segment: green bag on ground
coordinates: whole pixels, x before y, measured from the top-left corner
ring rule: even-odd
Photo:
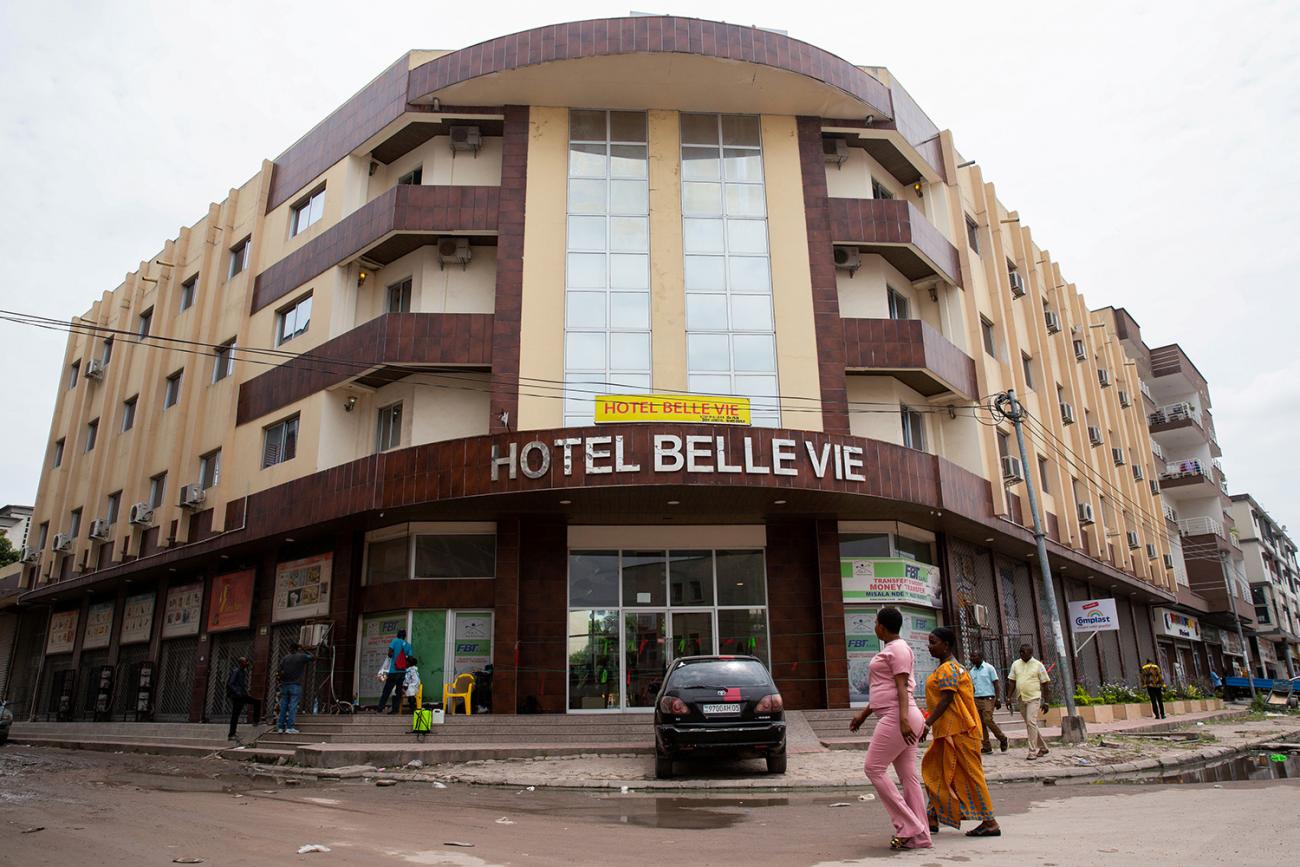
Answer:
[[[412,732],[419,734],[426,734],[431,731],[432,723],[432,710],[420,708],[414,711],[412,718]]]

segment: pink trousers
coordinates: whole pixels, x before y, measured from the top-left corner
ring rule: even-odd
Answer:
[[[917,767],[917,744],[906,744],[899,727],[899,710],[895,707],[884,709],[872,734],[864,765],[864,770],[889,814],[897,836],[911,840],[912,848],[925,848],[931,845],[924,794]],[[915,705],[909,703],[907,709],[912,730],[919,737],[925,720]],[[891,763],[894,767],[903,791],[901,795],[886,772]]]

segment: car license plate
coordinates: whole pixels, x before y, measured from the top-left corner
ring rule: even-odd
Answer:
[[[741,705],[738,703],[726,703],[722,704],[703,704],[703,713],[707,715],[720,714],[732,714],[740,712]]]

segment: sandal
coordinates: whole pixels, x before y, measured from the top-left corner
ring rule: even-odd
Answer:
[[[895,836],[891,838],[889,846],[891,850],[897,851],[906,849],[909,838],[904,838]]]
[[[965,833],[967,837],[1001,837],[1001,827],[991,829],[980,826]]]

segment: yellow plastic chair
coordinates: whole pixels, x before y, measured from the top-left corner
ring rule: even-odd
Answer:
[[[463,700],[466,715],[472,715],[472,692],[474,687],[475,679],[471,673],[464,673],[457,676],[452,683],[444,683],[443,696],[443,707],[447,714],[454,714],[454,709],[450,703],[453,700],[459,698]]]

